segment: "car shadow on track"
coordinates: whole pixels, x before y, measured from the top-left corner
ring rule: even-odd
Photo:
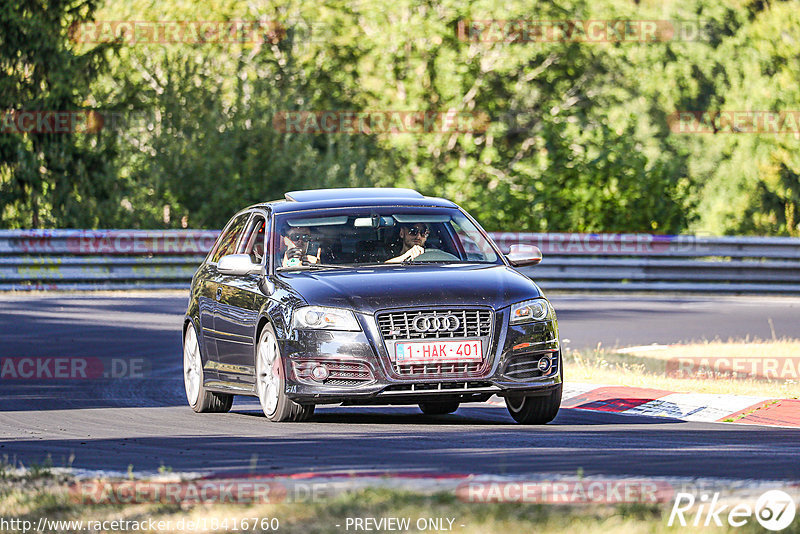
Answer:
[[[416,408],[411,406],[397,407],[330,407],[318,408],[309,423],[345,425],[362,424],[401,425],[455,425],[466,426],[485,425],[490,426],[505,425],[516,426],[522,429],[544,429],[551,426],[595,425],[652,425],[685,423],[680,419],[665,417],[656,417],[637,415],[625,415],[607,412],[562,408],[554,420],[546,425],[520,425],[511,418],[504,407],[475,404],[460,407],[454,414],[432,416],[423,414]],[[266,418],[258,408],[247,409],[243,406],[230,412],[247,417]]]

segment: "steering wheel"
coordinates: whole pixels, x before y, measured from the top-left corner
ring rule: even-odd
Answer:
[[[459,258],[456,256],[447,252],[437,249],[426,249],[426,251],[415,258],[413,261],[447,261],[452,260],[459,261]]]

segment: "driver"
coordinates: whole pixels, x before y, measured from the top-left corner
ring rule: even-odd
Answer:
[[[405,261],[410,261],[414,259],[425,252],[424,245],[430,233],[430,229],[426,223],[415,223],[412,225],[401,225],[399,232],[399,236],[402,244],[402,248],[399,255],[388,260],[384,263],[401,263]]]
[[[316,254],[307,254],[310,245],[312,240],[312,236],[309,228],[305,227],[292,227],[286,224],[281,229],[283,245],[286,249],[282,259],[282,267],[292,267],[302,265],[304,261],[311,264],[315,264],[319,262],[321,248],[317,247]]]

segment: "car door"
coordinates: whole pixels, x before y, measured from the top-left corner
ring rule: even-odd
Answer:
[[[260,291],[258,285],[261,274],[254,274],[242,276],[220,275],[219,282],[220,299],[217,304],[215,326],[219,361],[220,365],[219,372],[222,379],[237,383],[252,384],[255,375],[254,366],[254,339],[259,310],[257,302]],[[265,211],[257,210],[253,214],[243,234],[236,251],[237,254],[249,254],[252,262],[265,266],[266,237],[268,233],[268,217]]]
[[[196,288],[199,313],[200,328],[199,339],[202,348],[201,352],[206,361],[216,361],[217,357],[216,350],[216,342],[213,336],[215,297],[216,287],[214,266],[204,262],[196,276]]]
[[[221,286],[221,276],[217,268],[219,258],[234,251],[250,216],[250,212],[238,214],[230,221],[220,236],[208,260],[201,271],[199,279],[201,284],[198,300],[203,342],[207,362],[206,366],[211,372],[216,374],[219,360],[217,336],[216,317],[218,302],[222,295]]]

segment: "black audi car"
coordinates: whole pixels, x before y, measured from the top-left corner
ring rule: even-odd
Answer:
[[[534,246],[504,255],[477,222],[455,204],[445,199],[426,197],[410,189],[351,189],[292,191],[282,200],[255,205],[234,214],[194,276],[184,326],[184,382],[189,404],[197,412],[224,412],[230,410],[234,395],[256,396],[270,421],[303,421],[312,416],[316,404],[366,405],[417,404],[425,414],[448,414],[465,402],[484,402],[494,395],[502,396],[513,419],[524,424],[544,424],[554,419],[561,403],[563,370],[555,311],[535,283],[514,268],[539,263],[542,253]]]

